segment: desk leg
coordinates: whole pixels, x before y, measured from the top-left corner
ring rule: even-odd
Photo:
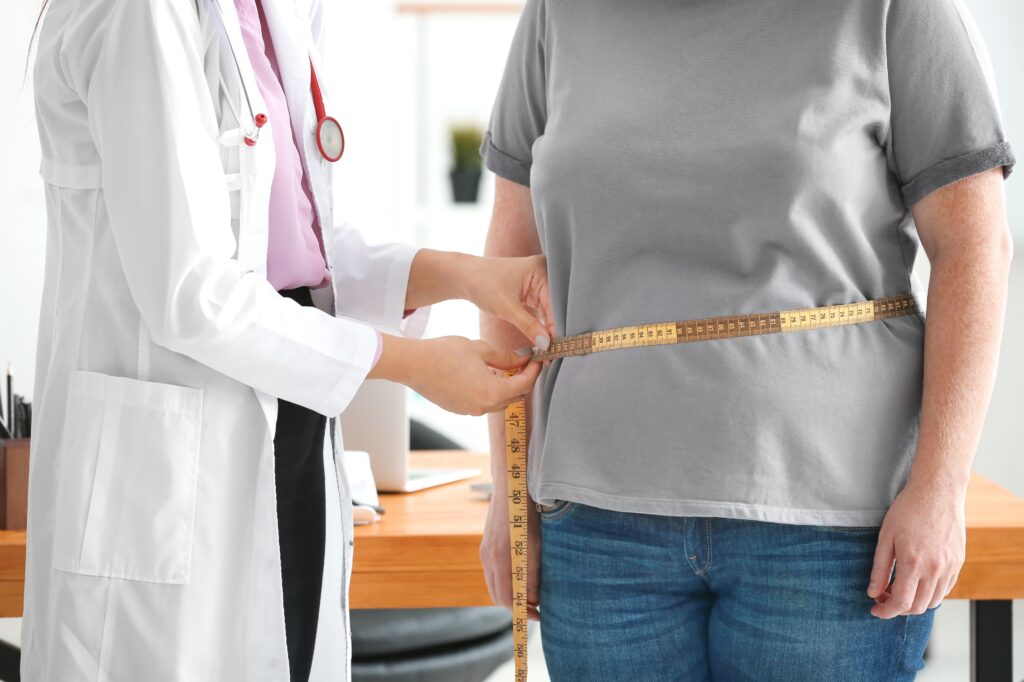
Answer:
[[[972,600],[970,604],[971,654],[971,682],[1012,682],[1012,600]]]
[[[20,661],[21,653],[20,649],[4,641],[0,640],[0,679],[4,682],[20,682]]]

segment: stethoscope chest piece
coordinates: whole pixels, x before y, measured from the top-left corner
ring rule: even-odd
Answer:
[[[337,162],[342,156],[345,149],[345,137],[342,127],[336,119],[326,115],[323,97],[314,66],[310,57],[310,86],[317,120],[316,133],[317,146],[323,158],[330,162]],[[218,0],[214,0],[220,25],[228,44],[241,88],[253,125],[251,130],[247,129],[229,97],[227,101],[232,114],[238,123],[245,145],[251,147],[256,145],[260,130],[267,122],[267,116],[263,113],[254,113],[251,100],[231,38],[227,30]],[[221,84],[226,90],[226,85],[221,74]]]
[[[312,61],[310,59],[310,83],[315,112],[317,120],[316,139],[319,150],[323,158],[330,162],[337,162],[344,153],[345,145],[345,137],[341,126],[336,119],[326,114],[322,93]]]
[[[316,141],[321,154],[327,161],[336,162],[342,157],[345,147],[344,131],[337,120],[329,116],[324,116],[323,118],[319,118],[316,131]]]

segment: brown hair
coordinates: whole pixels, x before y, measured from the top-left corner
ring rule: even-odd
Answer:
[[[49,0],[42,0],[39,13],[35,22],[26,54],[23,76],[23,85],[27,78],[27,74],[33,47],[46,10],[49,4]]]

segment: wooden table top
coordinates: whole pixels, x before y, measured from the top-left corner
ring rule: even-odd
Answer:
[[[487,507],[468,486],[474,481],[490,481],[488,455],[455,451],[413,452],[413,466],[476,467],[485,472],[477,478],[410,494],[383,494],[380,501],[387,511],[379,523],[355,528],[356,543],[350,599],[352,608],[416,607],[490,605],[478,553]],[[967,558],[949,598],[972,599],[1024,599],[1024,500],[973,471],[966,500]]]
[[[468,487],[473,482],[490,480],[487,455],[476,453],[439,451],[413,453],[413,466],[477,467],[485,473],[475,478],[408,494],[381,494],[381,504],[387,509],[380,523],[357,527],[350,601],[351,608],[474,606],[491,604],[486,588],[479,559],[479,546],[488,503]],[[948,598],[971,599],[1024,599],[1024,500],[975,472],[970,481],[966,503],[967,533],[967,558],[956,585]],[[8,617],[21,615],[25,552],[25,531],[0,531],[0,616]]]
[[[412,467],[479,468],[483,473],[477,477],[413,493],[380,495],[380,504],[386,509],[380,522],[355,528],[355,546],[350,601],[351,608],[463,606],[491,605],[479,558],[479,547],[489,502],[469,488],[472,483],[491,480],[488,455],[458,451],[435,451],[412,453]]]

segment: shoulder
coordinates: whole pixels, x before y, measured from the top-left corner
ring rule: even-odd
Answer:
[[[215,0],[74,0],[69,3],[62,19],[62,50],[67,57],[77,89],[87,90],[92,73],[105,61],[111,62],[111,67],[122,69],[153,66],[155,61],[176,61],[194,51],[198,54],[200,43],[199,4]],[[104,60],[104,53],[115,55]],[[133,56],[138,59],[124,59]]]
[[[130,30],[163,33],[189,27],[198,27],[200,7],[204,3],[209,3],[217,0],[73,0],[69,7],[67,28],[83,35],[91,33],[103,38],[115,37],[107,32]]]

